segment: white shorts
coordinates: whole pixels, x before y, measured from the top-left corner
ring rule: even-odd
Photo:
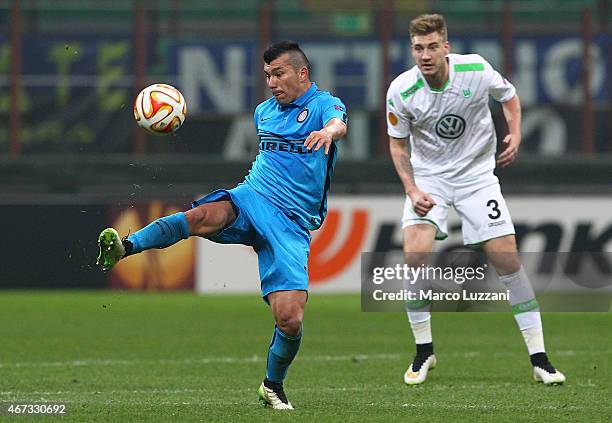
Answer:
[[[448,213],[450,206],[454,207],[461,219],[464,245],[478,244],[497,237],[515,234],[515,230],[505,201],[502,195],[498,180],[495,176],[481,180],[478,184],[456,186],[435,177],[429,177],[423,178],[415,177],[415,181],[419,189],[429,194],[437,203],[426,216],[420,217],[414,212],[411,200],[407,197],[405,202],[402,220],[402,228],[418,224],[430,224],[436,227],[436,240],[442,240],[448,237]]]

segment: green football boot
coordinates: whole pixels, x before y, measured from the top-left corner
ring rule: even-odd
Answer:
[[[114,228],[107,228],[100,233],[98,241],[99,249],[99,253],[96,264],[104,271],[110,270],[119,260],[125,256],[126,251],[118,233]]]
[[[260,401],[267,407],[271,407],[272,409],[285,410],[285,409],[292,410],[294,409],[290,402],[288,401],[284,391],[282,383],[276,383],[265,379],[260,386],[258,390],[258,396]]]

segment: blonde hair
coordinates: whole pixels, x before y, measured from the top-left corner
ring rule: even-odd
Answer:
[[[411,38],[417,35],[427,35],[431,33],[436,32],[440,34],[445,42],[448,38],[446,24],[443,16],[439,14],[423,14],[418,16],[410,22],[409,30]]]

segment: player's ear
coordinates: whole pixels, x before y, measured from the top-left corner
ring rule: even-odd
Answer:
[[[304,67],[301,68],[299,74],[301,84],[302,83],[306,82],[309,78],[309,72],[308,68],[304,66]]]

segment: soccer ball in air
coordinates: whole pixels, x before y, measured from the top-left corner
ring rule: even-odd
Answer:
[[[184,122],[186,115],[186,102],[183,96],[178,89],[166,84],[153,84],[143,89],[136,98],[133,109],[135,118],[138,125],[153,135],[165,135],[170,134],[178,130]]]

